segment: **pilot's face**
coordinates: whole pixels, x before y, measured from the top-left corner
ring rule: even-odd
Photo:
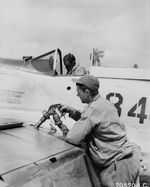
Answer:
[[[64,63],[65,67],[68,71],[72,69],[72,67],[70,63],[69,62],[65,62],[67,63]]]
[[[74,66],[74,63],[73,63],[66,59],[64,62],[65,67],[67,70],[68,71],[72,70]]]

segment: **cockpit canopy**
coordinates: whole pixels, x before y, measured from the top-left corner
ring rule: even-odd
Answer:
[[[9,69],[20,70],[29,72],[38,74],[51,75],[49,76],[61,75],[65,74],[64,72],[65,70],[62,63],[62,54],[60,49],[55,49],[48,52],[36,57],[28,56],[23,56],[23,59],[21,60],[7,59],[1,58],[0,61],[0,68],[5,68]]]

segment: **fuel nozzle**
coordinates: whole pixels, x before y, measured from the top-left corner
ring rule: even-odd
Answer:
[[[39,121],[35,124],[34,128],[39,129],[39,128],[42,124],[43,123],[48,119],[50,118],[50,115],[52,115],[52,111],[50,110],[46,111],[45,109],[43,112],[43,115]]]
[[[54,122],[55,120],[55,125],[57,125],[62,132],[64,137],[65,136],[66,136],[69,130],[66,125],[64,125],[56,111],[54,111],[53,116]]]
[[[57,125],[62,132],[64,137],[65,136],[66,136],[69,130],[66,125],[63,124],[60,118],[63,116],[62,105],[60,104],[53,104],[55,105],[51,105],[47,111],[45,110],[43,111],[43,115],[40,120],[36,123],[34,127],[35,129],[39,129],[39,128],[42,124],[43,123],[48,119],[50,119],[50,116],[53,116],[53,120],[54,120],[56,127]],[[56,133],[57,129],[50,124],[50,128],[51,128],[49,133],[52,134]],[[58,113],[55,111],[58,110],[60,114],[59,116]]]

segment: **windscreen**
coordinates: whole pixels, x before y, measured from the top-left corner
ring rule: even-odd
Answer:
[[[37,71],[45,73],[52,76],[59,75],[63,74],[62,73],[62,67],[61,54],[60,50],[56,49],[57,50],[53,50],[49,52],[39,56],[32,59],[31,60],[31,64]]]

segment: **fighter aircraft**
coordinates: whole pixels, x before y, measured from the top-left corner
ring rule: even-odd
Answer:
[[[1,145],[0,162],[1,167],[0,171],[1,181],[3,186],[45,186],[46,184],[50,186],[79,186],[100,186],[99,182],[88,159],[83,150],[67,143],[60,139],[60,131],[56,128],[57,132],[53,135],[50,134],[50,128],[53,123],[51,119],[45,121],[38,132],[32,126],[41,118],[43,111],[48,109],[50,105],[57,103],[66,104],[78,109],[82,110],[84,106],[76,95],[76,88],[72,80],[75,76],[66,75],[62,60],[61,49],[55,49],[37,57],[25,56],[22,60],[0,59],[0,130]],[[149,146],[150,138],[150,97],[149,93],[150,87],[150,70],[122,68],[111,68],[91,65],[90,74],[98,77],[100,81],[100,94],[113,102],[117,109],[120,117],[126,127],[130,141],[134,142],[140,146],[142,151],[141,160],[140,184],[146,186],[150,185],[150,150]],[[70,129],[74,121],[65,116],[64,122]],[[83,167],[80,166],[82,161]]]

